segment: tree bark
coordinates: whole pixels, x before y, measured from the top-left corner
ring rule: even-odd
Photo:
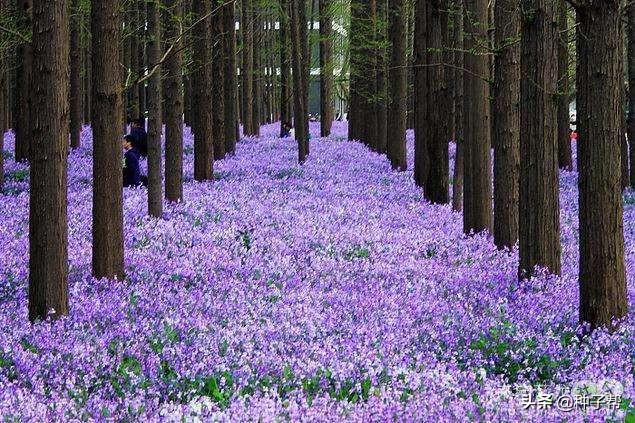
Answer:
[[[36,1],[33,13],[33,113],[38,118],[33,121],[30,184],[29,242],[29,317],[30,321],[43,320],[50,314],[54,317],[68,315],[68,270],[67,179],[68,125],[68,68],[69,56],[68,5],[66,0],[44,1]]]
[[[256,133],[253,127],[253,104],[254,98],[253,75],[254,58],[253,39],[253,15],[252,0],[242,0],[242,18],[241,23],[242,45],[242,67],[241,71],[242,81],[242,88],[243,108],[242,112],[243,132],[245,136],[252,136]]]
[[[123,279],[124,275],[123,211],[122,200],[122,167],[120,139],[120,117],[122,108],[120,74],[118,70],[120,25],[118,0],[103,0],[92,3],[91,14],[92,52],[92,90],[93,162],[93,248],[92,265],[93,275],[97,278],[114,278]]]
[[[623,2],[605,0],[599,4],[585,5],[577,9],[579,25],[578,43],[582,43],[578,51],[584,54],[584,59],[578,62],[578,73],[583,74],[586,84],[578,88],[583,99],[584,114],[577,113],[584,130],[579,133],[578,153],[579,191],[580,264],[579,269],[580,293],[580,322],[590,324],[592,329],[601,326],[614,327],[614,320],[627,316],[627,291],[624,252],[623,212],[619,167],[615,165],[620,160],[620,130],[622,111],[621,103],[614,100],[620,95],[623,72],[622,48],[623,30],[620,21]]]
[[[519,254],[520,258],[519,277],[525,277],[532,274],[536,265],[545,267],[555,274],[560,274],[559,201],[557,123],[557,111],[555,97],[557,86],[557,4],[550,0],[528,0],[523,4],[521,48],[521,127],[520,154],[521,158],[519,200]]]
[[[219,46],[216,50],[216,55],[212,61],[211,68],[213,77],[212,80],[212,93],[224,93],[224,65],[225,61],[224,56],[223,15],[221,9],[212,15],[211,20],[211,29],[212,45]],[[214,98],[214,102],[212,110],[212,121],[214,149],[214,157],[219,160],[225,157],[225,95],[219,95]]]
[[[138,12],[140,37],[138,35],[138,65],[140,73],[144,72],[148,62],[147,59],[146,48],[147,32],[146,28],[147,22],[147,14],[146,7],[144,2],[138,2]],[[147,95],[145,82],[144,82],[140,84],[139,83],[137,88],[139,95],[139,119],[144,119],[147,108]]]
[[[132,34],[130,34],[130,70],[132,79],[139,78],[141,74],[141,68],[139,60],[140,41],[139,40],[139,32],[142,31],[139,16],[139,11],[137,6],[133,5],[130,21],[132,26]],[[129,88],[129,119],[139,119],[141,116],[140,109],[139,90],[137,86],[134,86]]]
[[[239,138],[238,126],[237,99],[237,76],[236,53],[235,9],[234,2],[228,2],[223,9],[224,44],[225,52],[224,89],[224,96],[226,100],[224,105],[225,117],[225,149],[227,153],[235,153],[236,143]]]
[[[629,107],[627,132],[628,130],[628,138],[630,146],[629,150],[630,162],[631,163],[629,175],[630,175],[630,186],[635,188],[635,2],[631,2],[627,7],[627,15],[628,19],[627,32],[628,82],[629,88],[628,93],[629,97],[628,101]]]
[[[499,249],[512,248],[518,240],[518,219],[520,148],[520,121],[519,108],[520,86],[520,49],[518,43],[520,32],[520,11],[516,0],[497,0],[494,11],[495,41],[493,98],[494,191],[494,242]]]
[[[260,131],[262,112],[262,98],[263,94],[262,85],[263,78],[262,77],[262,40],[263,34],[261,12],[261,8],[252,2],[252,52],[253,60],[252,83],[253,89],[252,116],[252,122],[251,127],[253,136],[260,137]]]
[[[465,143],[464,154],[464,202],[463,207],[464,231],[467,235],[472,232],[491,231],[492,227],[492,176],[491,171],[489,107],[488,97],[489,89],[487,81],[489,77],[489,70],[487,57],[481,54],[466,53],[465,57],[464,90],[464,114],[463,119]],[[465,0],[465,51],[478,51],[483,40],[487,39],[486,29],[488,18],[487,0]]]
[[[306,10],[306,3],[302,0],[291,0],[291,26],[292,34],[291,38],[292,50],[293,75],[294,95],[294,120],[295,136],[298,143],[298,151],[299,163],[304,163],[309,153],[308,92],[309,64]]]
[[[168,11],[167,25],[165,32],[167,40],[175,44],[174,50],[167,58],[165,64],[165,88],[166,96],[165,101],[166,117],[165,166],[165,198],[171,202],[178,202],[183,201],[183,90],[181,42],[177,41],[180,32],[179,23],[184,15],[180,0],[165,0],[165,5]]]
[[[407,98],[406,75],[406,4],[404,0],[389,0],[388,10],[390,27],[388,31],[391,45],[390,54],[390,62],[388,74],[389,84],[389,99],[387,115],[387,154],[393,169],[403,171],[407,170],[406,151],[406,104]]]
[[[16,95],[17,113],[15,140],[15,160],[21,162],[29,160],[31,136],[32,132],[31,105],[32,53],[32,48],[31,43],[24,42],[17,47],[18,65],[18,69],[16,73]],[[32,11],[32,0],[18,0],[19,15],[20,19],[24,21],[27,27],[31,25]]]
[[[213,181],[213,168],[214,152],[211,101],[210,95],[212,87],[210,40],[210,19],[206,18],[201,21],[194,32],[198,35],[193,39],[194,47],[193,51],[194,65],[193,86],[198,88],[193,90],[195,95],[194,100],[195,123],[194,130],[194,179],[198,181]],[[209,4],[204,0],[193,0],[193,9],[194,19],[198,20],[209,13]]]
[[[423,189],[425,198],[433,203],[443,204],[449,202],[449,182],[448,177],[449,156],[448,152],[449,132],[448,116],[450,115],[448,86],[446,77],[444,49],[448,39],[447,12],[449,5],[446,0],[440,0],[435,2],[419,3],[415,11],[415,84],[417,88],[415,99],[415,183]]]
[[[387,45],[388,39],[388,0],[377,0],[376,27],[375,31],[376,37],[377,60],[376,67],[376,93],[375,97],[376,129],[376,133],[375,148],[378,153],[387,153],[388,100],[387,102],[388,92],[387,81],[388,63],[389,62]],[[332,123],[332,113],[331,118]]]
[[[81,89],[81,57],[80,34],[81,22],[79,18],[78,0],[72,0],[71,5],[70,34],[70,145],[74,150],[80,146],[80,138],[82,126],[82,105],[83,95]]]
[[[464,152],[463,117],[463,103],[464,75],[463,71],[464,65],[463,40],[463,7],[462,0],[456,0],[453,8],[454,18],[453,34],[454,58],[454,88],[453,92],[454,110],[454,138],[456,143],[455,164],[454,162],[452,205],[453,210],[458,211],[462,211],[463,193],[463,178],[464,162],[463,158]]]
[[[558,156],[559,168],[567,170],[572,170],[572,157],[570,133],[569,98],[569,70],[568,37],[567,8],[565,0],[558,0],[558,7],[558,100],[557,109],[558,141]]]
[[[289,51],[289,35],[290,31],[289,24],[289,0],[281,0],[280,9],[280,32],[279,34],[280,40],[280,99],[281,127],[280,136],[283,136],[283,123],[291,124],[292,115],[291,106],[292,97],[291,84],[291,67]]]
[[[91,123],[92,110],[91,112],[92,104],[92,53],[91,49],[92,43],[91,39],[90,28],[87,28],[84,32],[83,50],[84,48],[83,57],[83,66],[84,72],[82,84],[83,84],[83,123],[87,125]]]
[[[320,87],[320,93],[321,137],[327,137],[330,135],[333,119],[333,75],[332,28],[332,23],[331,0],[320,0],[319,4],[320,24],[320,68],[321,72]]]
[[[148,214],[153,217],[162,217],[163,211],[163,202],[161,142],[162,130],[161,79],[161,64],[148,80],[147,100],[148,104]],[[161,41],[161,22],[159,9],[160,5],[153,0],[147,4],[148,33],[147,50],[147,58],[150,65],[159,63],[162,54]]]

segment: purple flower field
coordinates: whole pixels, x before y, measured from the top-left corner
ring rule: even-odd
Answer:
[[[2,421],[384,421],[507,421],[635,421],[635,193],[625,193],[625,226],[630,315],[618,333],[610,335],[598,330],[589,338],[578,338],[577,240],[578,236],[576,172],[561,173],[562,277],[544,276],[517,282],[517,252],[498,252],[490,238],[482,235],[467,237],[462,233],[462,217],[447,206],[430,206],[412,180],[412,172],[393,173],[387,159],[347,140],[345,123],[336,122],[333,136],[321,140],[312,122],[311,154],[305,166],[297,166],[297,145],[290,139],[277,139],[278,125],[264,126],[261,138],[239,142],[236,155],[215,163],[216,180],[213,184],[193,182],[193,139],[186,130],[184,204],[166,205],[165,220],[147,219],[147,192],[141,188],[124,190],[126,277],[122,282],[91,279],[91,134],[85,129],[82,147],[69,158],[69,204],[70,316],[54,323],[29,324],[27,314],[28,228],[28,169],[12,161],[13,135],[5,134],[7,189],[0,202],[0,416]],[[552,395],[554,404],[529,404],[525,395],[532,389]],[[576,400],[595,396],[601,404],[555,404],[557,398]],[[408,150],[412,166],[413,142],[409,133]]]

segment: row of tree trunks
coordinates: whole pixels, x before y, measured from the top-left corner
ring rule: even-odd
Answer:
[[[494,147],[494,242],[498,248],[512,248],[518,240],[518,205],[520,153],[519,112],[520,76],[520,48],[518,43],[520,28],[520,12],[518,2],[514,0],[497,0],[494,7],[495,40],[493,99],[493,125],[492,140]]]

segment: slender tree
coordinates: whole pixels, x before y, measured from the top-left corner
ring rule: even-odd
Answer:
[[[129,69],[132,78],[138,78],[141,74],[141,65],[139,61],[140,37],[140,33],[142,33],[139,20],[139,10],[137,5],[133,4],[132,8],[129,12],[128,18],[131,26],[130,43],[130,49],[129,53],[130,61],[130,69]],[[134,119],[138,119],[141,117],[139,99],[140,89],[134,84],[129,90],[129,110],[128,117]]]
[[[68,314],[68,243],[67,206],[68,92],[69,39],[68,24],[68,4],[66,0],[44,0],[35,2],[33,10],[33,114],[38,118],[33,122],[32,131],[29,230],[29,319],[33,321],[46,318],[49,313],[54,317]]]
[[[217,93],[224,93],[224,85],[225,59],[224,57],[223,10],[222,8],[212,13],[210,26],[212,41],[212,45],[220,47],[216,49],[216,54],[211,63],[212,79],[212,92]],[[214,102],[212,110],[212,121],[214,149],[214,153],[215,159],[223,159],[225,156],[225,149],[226,145],[225,136],[225,95],[214,97]]]
[[[262,63],[263,31],[262,10],[257,1],[254,3],[252,0],[252,48],[253,66],[251,75],[252,79],[253,94],[252,105],[252,113],[251,136],[260,137],[260,130],[262,115],[262,100],[263,92],[262,88],[263,76]]]
[[[167,11],[165,34],[167,40],[174,44],[173,51],[167,56],[165,64],[165,86],[166,130],[165,153],[165,196],[168,201],[175,202],[183,201],[183,90],[181,41],[179,41],[179,27],[183,17],[181,0],[164,0]]]
[[[81,79],[81,62],[80,31],[81,27],[80,12],[78,9],[79,4],[79,0],[71,0],[71,7],[70,32],[70,142],[71,148],[78,148],[80,145],[80,139],[82,124],[82,103],[83,97]]]
[[[239,137],[238,127],[237,100],[237,85],[236,42],[235,19],[235,6],[234,2],[228,2],[224,5],[223,12],[224,52],[225,61],[224,78],[224,96],[226,100],[224,105],[225,117],[225,149],[227,153],[233,153],[236,147],[236,143]]]
[[[535,266],[542,265],[557,275],[560,271],[560,258],[557,132],[555,95],[557,87],[557,3],[550,0],[528,0],[522,4],[521,69],[521,99],[520,118],[522,137],[520,143],[520,154],[521,158],[519,200],[519,252],[520,260],[519,275],[523,277],[532,274]]]
[[[331,0],[319,0],[320,27],[320,97],[321,137],[329,137],[333,120],[333,81],[334,77],[333,72],[332,33],[332,7]]]
[[[120,32],[118,0],[103,0],[92,3],[91,12],[92,58],[92,92],[93,162],[93,248],[92,263],[93,275],[98,278],[106,277],[123,279],[124,273],[124,246],[123,239],[122,170],[121,147],[117,141],[120,137],[120,118],[122,109],[120,74],[118,70],[119,53],[118,48]]]
[[[407,169],[406,152],[406,103],[407,99],[406,74],[406,4],[404,0],[389,0],[388,12],[389,16],[389,34],[391,47],[390,64],[388,73],[389,87],[389,100],[387,116],[388,121],[387,128],[387,154],[393,169],[403,171]]]
[[[25,161],[29,159],[29,153],[31,137],[31,126],[32,122],[31,115],[31,87],[32,49],[31,42],[24,41],[17,47],[18,67],[16,74],[16,102],[17,108],[16,112],[15,151],[15,157],[16,161]],[[24,27],[30,27],[32,14],[32,0],[18,0],[19,19],[23,23]]]
[[[463,41],[463,0],[455,0],[452,8],[453,24],[453,36],[452,44],[454,48],[453,76],[454,78],[453,84],[454,120],[454,137],[456,145],[455,159],[453,176],[452,203],[453,210],[458,211],[462,211],[463,191],[464,149],[463,120],[463,93],[464,85],[463,80],[464,76],[463,72],[464,64]]]
[[[620,131],[622,110],[621,103],[614,100],[620,98],[621,80],[623,73],[622,47],[623,33],[621,19],[624,2],[615,0],[597,1],[575,2],[579,28],[577,40],[579,58],[577,71],[587,83],[578,87],[582,101],[584,113],[577,113],[583,129],[580,133],[578,142],[580,257],[579,275],[580,287],[580,321],[591,324],[591,328],[602,326],[613,327],[614,320],[626,316],[628,311],[626,277],[624,255],[623,208],[622,204],[619,167],[614,165],[620,160]]]
[[[162,122],[161,87],[161,66],[160,63],[149,79],[147,95],[148,110],[148,213],[154,217],[161,217],[163,213],[163,202],[161,148]],[[147,56],[149,64],[159,64],[161,56],[161,24],[158,0],[152,0],[147,3],[148,31]]]
[[[387,153],[388,121],[388,86],[387,82],[388,62],[389,62],[387,45],[388,41],[388,0],[376,0],[377,9],[375,34],[377,55],[376,60],[376,93],[375,97],[376,131],[375,148],[378,153]]]
[[[92,95],[92,38],[90,32],[90,24],[83,28],[82,35],[83,52],[82,54],[83,76],[82,82],[83,88],[83,120],[84,124],[90,124],[91,119]]]
[[[560,169],[572,170],[572,159],[571,142],[569,134],[569,68],[568,37],[567,6],[565,0],[558,0],[558,7],[558,90],[557,111],[558,141],[558,161]]]
[[[209,3],[204,0],[193,0],[192,5],[195,21],[200,21],[197,25],[193,39],[194,46],[193,51],[194,68],[193,85],[198,88],[192,91],[195,93],[194,104],[194,110],[196,114],[194,118],[194,179],[198,181],[213,181],[213,163],[214,159],[212,125],[212,100],[209,95],[212,89],[211,54],[209,47],[211,39],[210,34]]]
[[[488,231],[492,230],[492,177],[491,172],[489,106],[488,102],[489,90],[488,84],[489,76],[488,58],[482,54],[483,41],[488,39],[486,30],[488,19],[487,0],[465,0],[465,16],[464,20],[465,36],[464,45],[467,52],[464,58],[464,95],[463,128],[465,146],[464,151],[464,184],[463,207],[464,229],[465,233]]]
[[[241,70],[242,82],[242,103],[243,101],[242,115],[243,131],[246,136],[253,136],[255,132],[255,128],[253,128],[253,104],[254,98],[253,75],[254,58],[253,39],[253,15],[252,0],[242,0],[242,18],[241,23],[242,47],[242,66]]]
[[[627,6],[627,51],[628,73],[628,123],[627,127],[629,144],[630,172],[630,186],[635,188],[635,2],[630,2]]]
[[[435,2],[418,2],[415,11],[415,84],[416,88],[415,101],[415,183],[424,189],[424,195],[431,203],[447,203],[449,199],[449,189],[448,170],[449,162],[448,143],[450,138],[448,120],[449,112],[449,95],[444,62],[445,58],[444,49],[448,40],[447,13],[449,5],[445,0]]]
[[[309,66],[306,8],[306,3],[302,0],[291,0],[291,34],[293,73],[294,117],[295,136],[298,143],[299,162],[304,163],[309,153],[309,146],[308,99],[308,90]]]
[[[519,102],[520,90],[520,50],[518,42],[520,33],[520,11],[516,0],[498,0],[494,7],[495,44],[493,98],[493,125],[494,165],[494,242],[498,248],[512,248],[518,240],[518,202],[520,154]]]
[[[280,12],[279,16],[280,26],[279,36],[280,52],[280,119],[282,123],[290,124],[292,119],[291,112],[292,97],[291,84],[291,65],[289,45],[290,43],[289,36],[290,32],[289,21],[289,0],[280,0]],[[282,125],[280,135],[282,138],[284,129]]]

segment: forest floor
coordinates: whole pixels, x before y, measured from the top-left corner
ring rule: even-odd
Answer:
[[[187,130],[185,202],[166,206],[164,220],[147,219],[147,192],[143,189],[124,190],[126,277],[124,281],[97,281],[91,278],[91,134],[83,133],[83,147],[69,157],[69,247],[71,316],[56,322],[31,326],[27,319],[28,224],[28,169],[12,162],[13,137],[5,135],[7,188],[0,202],[0,415],[6,421],[82,419],[203,420],[413,421],[572,421],[635,420],[635,193],[625,193],[626,258],[631,312],[619,332],[611,335],[598,331],[583,340],[576,337],[578,310],[576,172],[561,173],[562,277],[542,275],[521,282],[517,280],[517,251],[500,252],[488,236],[463,236],[461,214],[425,202],[412,180],[412,172],[393,173],[386,158],[346,140],[345,125],[336,122],[333,136],[321,140],[312,125],[311,156],[305,165],[297,166],[297,146],[292,140],[276,138],[277,125],[264,126],[261,138],[239,142],[236,155],[215,163],[216,183],[192,182],[193,139]],[[413,147],[411,133],[408,142],[410,167]]]

